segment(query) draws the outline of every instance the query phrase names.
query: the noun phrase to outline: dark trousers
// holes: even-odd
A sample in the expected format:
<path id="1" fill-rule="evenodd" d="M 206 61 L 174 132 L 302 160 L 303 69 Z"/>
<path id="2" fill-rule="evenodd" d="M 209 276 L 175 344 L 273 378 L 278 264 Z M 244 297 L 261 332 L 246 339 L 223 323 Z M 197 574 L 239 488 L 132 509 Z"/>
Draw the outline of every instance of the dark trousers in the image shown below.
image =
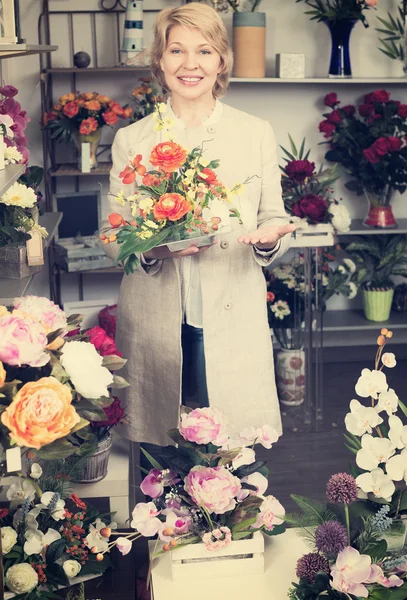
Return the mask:
<path id="1" fill-rule="evenodd" d="M 197 328 L 184 324 L 182 327 L 182 337 L 181 335 L 183 360 L 182 373 L 182 405 L 189 406 L 193 408 L 201 408 L 209 406 L 209 401 L 207 388 L 205 362 L 204 349 L 203 329 Z M 140 467 L 146 471 L 148 471 L 153 467 L 141 451 L 140 453 Z M 154 449 L 158 447 L 152 444 L 144 443 L 140 445 L 154 457 Z"/>

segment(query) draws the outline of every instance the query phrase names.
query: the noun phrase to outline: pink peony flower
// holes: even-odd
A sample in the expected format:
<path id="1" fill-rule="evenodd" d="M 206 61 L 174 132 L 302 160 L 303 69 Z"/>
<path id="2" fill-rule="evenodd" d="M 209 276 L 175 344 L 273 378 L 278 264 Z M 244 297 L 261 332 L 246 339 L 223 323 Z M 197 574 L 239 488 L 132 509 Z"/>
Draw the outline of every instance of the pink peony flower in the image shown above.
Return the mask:
<path id="1" fill-rule="evenodd" d="M 233 475 L 225 467 L 216 467 L 194 466 L 185 478 L 185 489 L 192 499 L 197 505 L 206 508 L 209 513 L 222 514 L 233 509 L 236 504 L 236 497 L 241 489 L 241 484 L 239 479 Z"/>
<path id="2" fill-rule="evenodd" d="M 128 539 L 123 537 L 119 537 L 116 541 L 116 546 L 123 556 L 127 555 L 130 551 L 132 547 L 132 543 L 133 542 Z"/>
<path id="3" fill-rule="evenodd" d="M 166 486 L 173 485 L 181 480 L 176 476 L 176 474 L 168 470 L 161 471 L 157 469 L 152 469 L 142 482 L 140 488 L 143 493 L 144 494 L 154 499 L 162 495 Z"/>
<path id="4" fill-rule="evenodd" d="M 151 537 L 157 534 L 161 528 L 162 522 L 158 519 L 158 515 L 160 515 L 160 512 L 152 501 L 148 503 L 138 503 L 133 510 L 132 515 L 131 527 L 137 530 L 142 535 L 145 537 Z"/>
<path id="5" fill-rule="evenodd" d="M 260 508 L 260 512 L 257 518 L 256 523 L 252 526 L 257 529 L 263 527 L 268 531 L 272 531 L 275 525 L 279 525 L 283 523 L 284 519 L 282 518 L 285 514 L 285 509 L 277 499 L 273 496 L 269 494 L 264 500 Z"/>
<path id="6" fill-rule="evenodd" d="M 20 298 L 16 298 L 13 303 L 15 310 L 19 311 L 22 315 L 30 317 L 41 323 L 47 333 L 62 329 L 65 331 L 67 326 L 67 320 L 64 311 L 60 309 L 60 307 L 45 297 L 40 297 L 31 295 Z"/>
<path id="7" fill-rule="evenodd" d="M 0 360 L 4 363 L 13 366 L 29 365 L 35 367 L 41 367 L 48 363 L 50 359 L 50 355 L 44 351 L 48 342 L 45 329 L 39 322 L 29 317 L 23 318 L 15 314 L 6 313 L 0 320 Z"/>
<path id="8" fill-rule="evenodd" d="M 212 531 L 204 534 L 202 538 L 207 550 L 211 551 L 215 551 L 221 548 L 228 546 L 232 541 L 231 532 L 228 527 L 221 527 Z"/>
<path id="9" fill-rule="evenodd" d="M 226 423 L 224 414 L 217 409 L 211 408 L 199 408 L 187 413 L 182 414 L 180 423 L 179 430 L 184 439 L 193 443 L 205 445 L 211 443 L 217 446 L 221 446 L 227 441 L 228 437 L 226 430 Z"/>

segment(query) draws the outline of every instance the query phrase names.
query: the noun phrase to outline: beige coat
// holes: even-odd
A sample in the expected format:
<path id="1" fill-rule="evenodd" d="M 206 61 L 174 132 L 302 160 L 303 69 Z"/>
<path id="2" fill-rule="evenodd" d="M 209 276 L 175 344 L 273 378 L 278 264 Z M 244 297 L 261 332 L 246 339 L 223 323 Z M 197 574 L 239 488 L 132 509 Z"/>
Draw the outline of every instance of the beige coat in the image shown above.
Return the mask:
<path id="1" fill-rule="evenodd" d="M 281 196 L 280 175 L 273 131 L 268 122 L 218 102 L 214 113 L 200 127 L 190 130 L 196 146 L 207 139 L 205 158 L 220 159 L 219 180 L 230 187 L 252 175 L 259 175 L 245 187 L 240 200 L 245 223 L 243 227 L 236 221 L 232 233 L 221 235 L 218 244 L 198 257 L 202 289 L 204 340 L 208 393 L 211 406 L 223 409 L 236 432 L 247 426 L 271 425 L 281 432 L 281 422 L 274 375 L 273 354 L 267 318 L 265 281 L 261 268 L 286 251 L 289 245 L 289 237 L 282 238 L 280 250 L 270 259 L 260 258 L 252 248 L 238 243 L 237 239 L 243 232 L 255 230 L 258 225 L 281 224 L 287 221 Z M 181 394 L 182 353 L 180 335 L 182 319 L 179 259 L 167 259 L 146 270 L 141 267 L 132 275 L 122 277 L 118 310 L 117 339 L 119 348 L 128 360 L 124 375 L 131 384 L 123 394 L 129 420 L 125 435 L 134 441 L 165 445 L 169 443 L 166 432 L 177 425 Z M 109 212 L 119 212 L 130 220 L 130 214 L 115 201 L 114 195 L 123 189 L 127 194 L 132 193 L 132 186 L 123 186 L 118 175 L 136 154 L 142 154 L 144 164 L 149 168 L 148 158 L 153 146 L 166 138 L 164 132 L 154 132 L 153 116 L 119 130 L 112 147 L 113 165 L 110 176 Z M 174 140 L 184 144 L 186 132 L 178 119 L 173 129 Z M 110 245 L 105 248 L 111 256 L 117 256 L 117 247 Z"/>

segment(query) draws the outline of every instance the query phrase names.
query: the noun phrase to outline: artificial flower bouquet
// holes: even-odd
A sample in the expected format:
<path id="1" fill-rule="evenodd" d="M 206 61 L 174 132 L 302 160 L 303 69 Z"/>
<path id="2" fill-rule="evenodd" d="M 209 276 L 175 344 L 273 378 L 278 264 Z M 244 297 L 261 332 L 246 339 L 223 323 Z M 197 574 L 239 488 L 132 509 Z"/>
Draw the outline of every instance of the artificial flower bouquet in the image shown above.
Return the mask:
<path id="1" fill-rule="evenodd" d="M 361 20 L 365 27 L 369 27 L 367 21 L 364 15 L 363 11 L 376 7 L 378 0 L 337 0 L 333 1 L 329 0 L 296 0 L 297 3 L 302 1 L 312 9 L 304 13 L 309 15 L 311 20 L 316 20 L 319 22 L 354 21 Z"/>
<path id="2" fill-rule="evenodd" d="M 135 107 L 133 115 L 133 123 L 153 113 L 155 109 L 155 104 L 164 102 L 164 97 L 158 93 L 157 89 L 156 89 L 151 77 L 143 77 L 139 79 L 141 84 L 135 88 L 131 93 L 133 101 L 135 102 Z"/>
<path id="3" fill-rule="evenodd" d="M 41 459 L 65 458 L 73 454 L 84 456 L 92 452 L 98 440 L 94 423 L 100 420 L 102 428 L 110 427 L 106 422 L 113 420 L 112 410 L 121 419 L 117 405 L 111 393 L 111 389 L 125 387 L 128 382 L 112 372 L 121 368 L 126 362 L 118 353 L 112 340 L 101 339 L 95 340 L 95 334 L 77 331 L 82 318 L 79 314 L 67 317 L 61 309 L 47 298 L 28 296 L 22 298 L 15 298 L 12 308 L 0 307 L 0 403 L 1 419 L 0 440 L 4 449 L 14 446 L 30 449 Z M 76 334 L 70 337 L 71 330 Z"/>
<path id="4" fill-rule="evenodd" d="M 308 224 L 331 223 L 337 231 L 344 232 L 349 230 L 351 221 L 347 208 L 341 203 L 334 199 L 332 186 L 339 177 L 336 167 L 323 170 L 322 164 L 318 171 L 316 171 L 314 162 L 309 161 L 310 149 L 305 153 L 305 138 L 298 150 L 293 140 L 289 134 L 291 152 L 281 147 L 286 156 L 283 160 L 287 163 L 280 167 L 282 174 L 282 185 L 284 205 L 288 214 L 296 218 L 296 225 L 300 228 Z"/>
<path id="5" fill-rule="evenodd" d="M 92 141 L 91 138 L 105 125 L 111 126 L 116 124 L 119 118 L 130 119 L 133 112 L 131 107 L 123 107 L 108 96 L 99 94 L 95 92 L 71 92 L 60 97 L 58 104 L 54 105 L 51 110 L 44 114 L 43 121 L 44 127 L 50 130 L 52 138 L 58 141 L 69 143 L 79 135 L 85 136 L 84 141 Z"/>
<path id="6" fill-rule="evenodd" d="M 400 410 L 401 416 L 407 417 L 407 408 L 389 386 L 383 369 L 396 367 L 395 354 L 383 351 L 393 332 L 383 328 L 377 341 L 378 346 L 373 370 L 363 369 L 355 387 L 358 397 L 368 399 L 368 406 L 354 398 L 350 403 L 350 412 L 345 416 L 346 446 L 356 457 L 356 466 L 352 468 L 352 474 L 339 473 L 332 476 L 326 488 L 327 504 L 319 503 L 300 496 L 292 496 L 301 510 L 301 514 L 285 516 L 288 522 L 301 528 L 313 551 L 300 558 L 297 564 L 297 575 L 301 581 L 289 592 L 291 600 L 316 600 L 325 596 L 333 600 L 368 598 L 372 600 L 404 600 L 407 596 L 407 553 L 404 547 L 406 527 L 404 519 L 407 512 L 406 480 L 407 476 L 406 425 L 396 413 Z"/>
<path id="7" fill-rule="evenodd" d="M 130 210 L 133 219 L 129 221 L 125 220 L 120 213 L 113 213 L 109 215 L 110 226 L 118 231 L 108 236 L 102 232 L 100 238 L 105 245 L 116 241 L 120 246 L 117 262 L 123 262 L 127 274 L 133 272 L 140 262 L 139 255 L 161 245 L 172 244 L 172 249 L 181 250 L 184 240 L 194 240 L 196 244 L 205 245 L 212 243 L 210 238 L 219 233 L 230 232 L 232 216 L 240 220 L 240 212 L 231 204 L 244 185 L 250 182 L 250 177 L 241 184 L 237 184 L 230 190 L 219 180 L 215 170 L 219 165 L 219 160 L 206 161 L 203 157 L 203 146 L 189 151 L 170 139 L 154 146 L 148 160 L 155 169 L 149 170 L 142 164 L 143 157 L 137 154 L 119 175 L 124 185 L 135 185 L 134 193 L 126 196 L 121 191 L 116 198 L 118 203 Z M 166 104 L 156 105 L 156 130 L 168 129 L 171 124 L 168 119 L 162 116 L 166 109 Z M 142 181 L 139 185 L 136 180 L 138 175 Z"/>
<path id="8" fill-rule="evenodd" d="M 83 501 L 72 493 L 69 476 L 62 461 L 47 462 L 42 468 L 38 463 L 31 464 L 31 473 L 26 477 L 17 476 L 9 478 L 7 492 L 9 506 L 0 510 L 0 515 L 2 550 L 2 566 L 6 588 L 17 597 L 26 600 L 46 600 L 59 597 L 54 594 L 60 587 L 68 587 L 74 584 L 74 577 L 101 574 L 110 566 L 109 550 L 112 545 L 109 541 L 112 531 L 118 526 L 105 514 L 102 519 L 97 510 Z"/>

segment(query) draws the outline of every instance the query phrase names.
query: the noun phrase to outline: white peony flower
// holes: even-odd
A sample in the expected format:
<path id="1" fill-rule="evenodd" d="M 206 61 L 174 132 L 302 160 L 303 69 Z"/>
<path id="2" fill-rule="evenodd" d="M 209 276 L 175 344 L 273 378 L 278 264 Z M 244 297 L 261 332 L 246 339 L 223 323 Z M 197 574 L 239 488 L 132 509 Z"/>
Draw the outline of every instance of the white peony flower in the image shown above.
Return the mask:
<path id="1" fill-rule="evenodd" d="M 12 549 L 17 542 L 17 532 L 11 527 L 7 526 L 0 529 L 1 533 L 2 551 L 4 555 L 8 554 Z"/>
<path id="2" fill-rule="evenodd" d="M 1 198 L 0 196 L 0 203 L 2 203 L 9 206 L 13 206 L 25 208 L 31 208 L 35 205 L 37 201 L 37 197 L 35 192 L 32 188 L 28 188 L 26 185 L 16 182 L 9 188 L 7 190 Z"/>
<path id="3" fill-rule="evenodd" d="M 365 434 L 361 440 L 362 449 L 357 452 L 356 461 L 357 465 L 362 469 L 370 471 L 378 467 L 379 464 L 384 463 L 395 453 L 395 448 L 390 439 L 374 437 L 369 434 Z"/>
<path id="4" fill-rule="evenodd" d="M 404 479 L 407 483 L 407 449 L 404 449 L 401 453 L 389 459 L 389 460 L 386 464 L 386 471 L 393 481 L 400 481 Z"/>
<path id="5" fill-rule="evenodd" d="M 392 414 L 389 418 L 389 431 L 388 436 L 394 446 L 398 449 L 404 449 L 407 445 L 407 425 L 404 425 L 400 418 Z"/>
<path id="6" fill-rule="evenodd" d="M 375 370 L 370 370 L 366 368 L 363 369 L 356 385 L 355 390 L 358 395 L 362 397 L 370 397 L 377 399 L 379 393 L 387 391 L 388 387 L 387 383 L 386 376 L 383 372 Z"/>
<path id="7" fill-rule="evenodd" d="M 358 288 L 356 284 L 353 282 L 348 282 L 349 289 L 350 289 L 349 293 L 347 297 L 349 299 L 351 299 L 355 298 L 358 292 Z"/>
<path id="8" fill-rule="evenodd" d="M 55 541 L 61 539 L 60 533 L 54 529 L 49 528 L 46 534 L 45 534 L 37 529 L 27 529 L 25 534 L 26 541 L 24 545 L 24 551 L 28 556 L 33 555 L 41 554 L 47 547 Z"/>
<path id="9" fill-rule="evenodd" d="M 382 356 L 382 362 L 385 366 L 389 368 L 393 368 L 396 366 L 397 362 L 394 353 L 384 353 Z"/>
<path id="10" fill-rule="evenodd" d="M 61 351 L 61 363 L 69 375 L 75 388 L 78 393 L 86 398 L 94 399 L 109 395 L 108 387 L 113 381 L 113 375 L 108 369 L 102 366 L 103 357 L 99 355 L 94 346 L 90 343 L 78 341 L 66 342 Z"/>
<path id="11" fill-rule="evenodd" d="M 23 160 L 23 155 L 18 151 L 16 147 L 12 146 L 7 147 L 5 144 L 4 150 L 4 154 L 5 164 L 7 165 L 19 163 Z"/>
<path id="12" fill-rule="evenodd" d="M 41 466 L 37 463 L 35 463 L 31 465 L 31 469 L 30 476 L 32 479 L 39 479 L 42 475 L 43 471 Z"/>
<path id="13" fill-rule="evenodd" d="M 8 589 L 15 594 L 27 594 L 35 589 L 38 584 L 38 575 L 31 565 L 27 563 L 19 563 L 11 566 L 7 571 L 5 578 L 5 582 Z"/>
<path id="14" fill-rule="evenodd" d="M 398 408 L 398 397 L 393 389 L 390 388 L 388 391 L 382 392 L 380 393 L 378 402 L 375 408 L 379 413 L 384 410 L 386 411 L 389 416 L 396 412 Z"/>
<path id="15" fill-rule="evenodd" d="M 347 431 L 356 436 L 361 436 L 366 433 L 372 433 L 373 428 L 381 424 L 383 420 L 378 414 L 374 407 L 365 407 L 357 400 L 353 399 L 350 403 L 350 408 L 351 412 L 346 415 L 345 420 L 345 424 Z"/>
<path id="16" fill-rule="evenodd" d="M 65 573 L 68 578 L 72 578 L 77 576 L 81 570 L 81 565 L 78 561 L 74 560 L 66 560 L 63 564 L 63 569 Z"/>
<path id="17" fill-rule="evenodd" d="M 350 274 L 354 274 L 356 270 L 356 266 L 353 260 L 349 258 L 345 258 L 344 257 L 343 262 Z"/>
<path id="18" fill-rule="evenodd" d="M 26 499 L 33 499 L 35 495 L 35 489 L 34 485 L 30 480 L 22 478 L 16 477 L 11 479 L 12 483 L 7 491 L 7 498 L 11 503 L 13 507 L 18 506 L 24 503 Z"/>
<path id="19" fill-rule="evenodd" d="M 356 478 L 357 485 L 366 493 L 373 493 L 378 498 L 383 498 L 388 501 L 390 501 L 395 489 L 393 481 L 381 468 L 377 468 L 368 473 L 364 473 Z"/>
<path id="20" fill-rule="evenodd" d="M 61 499 L 59 493 L 49 492 L 45 492 L 41 497 L 39 507 L 42 508 L 47 508 L 50 512 L 53 519 L 57 521 L 64 519 L 65 509 L 65 501 Z"/>
<path id="21" fill-rule="evenodd" d="M 351 223 L 350 215 L 348 210 L 344 204 L 331 203 L 328 208 L 328 211 L 332 216 L 331 222 L 333 226 L 337 231 L 344 232 L 349 231 Z"/>

